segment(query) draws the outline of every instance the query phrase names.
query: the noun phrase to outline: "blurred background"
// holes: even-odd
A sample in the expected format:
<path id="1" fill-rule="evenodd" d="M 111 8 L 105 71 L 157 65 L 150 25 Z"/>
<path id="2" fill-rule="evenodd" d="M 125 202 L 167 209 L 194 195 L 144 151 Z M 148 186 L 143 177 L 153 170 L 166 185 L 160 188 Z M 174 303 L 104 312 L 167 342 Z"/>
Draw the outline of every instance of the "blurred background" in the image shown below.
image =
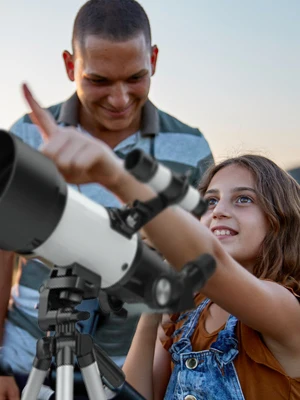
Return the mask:
<path id="1" fill-rule="evenodd" d="M 139 0 L 150 18 L 154 42 L 160 49 L 157 72 L 153 78 L 150 98 L 158 107 L 185 122 L 200 129 L 205 135 L 217 160 L 247 151 L 256 152 L 271 158 L 284 168 L 290 170 L 300 179 L 300 81 L 298 77 L 300 69 L 300 0 L 189 0 L 176 2 L 172 0 Z M 27 110 L 20 93 L 20 82 L 27 81 L 42 105 L 48 106 L 66 99 L 73 93 L 74 87 L 66 76 L 61 55 L 64 49 L 71 50 L 71 37 L 74 18 L 84 0 L 16 0 L 12 1 L 0 0 L 0 41 L 1 57 L 0 90 L 0 128 L 6 129 Z"/>

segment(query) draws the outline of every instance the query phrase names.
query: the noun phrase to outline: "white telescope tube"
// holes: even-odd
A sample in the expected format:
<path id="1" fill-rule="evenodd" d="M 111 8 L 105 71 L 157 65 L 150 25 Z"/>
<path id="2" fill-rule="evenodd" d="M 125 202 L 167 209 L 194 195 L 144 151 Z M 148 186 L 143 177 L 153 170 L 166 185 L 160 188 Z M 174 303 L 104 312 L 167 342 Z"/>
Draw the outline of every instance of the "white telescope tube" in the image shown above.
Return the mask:
<path id="1" fill-rule="evenodd" d="M 125 275 L 127 271 L 122 269 L 123 264 L 131 265 L 134 259 L 137 249 L 137 235 L 133 235 L 131 239 L 125 237 L 111 228 L 109 216 L 105 208 L 95 203 L 68 186 L 66 205 L 62 216 L 55 229 L 48 239 L 40 246 L 33 250 L 35 254 L 44 258 L 61 267 L 68 266 L 75 262 L 81 265 L 102 277 L 102 288 L 104 289 L 113 285 L 119 281 Z"/>
<path id="2" fill-rule="evenodd" d="M 189 185 L 186 177 L 175 173 L 163 165 L 159 163 L 153 158 L 139 149 L 135 149 L 126 156 L 125 163 L 125 168 L 140 181 L 148 184 L 157 194 L 163 194 L 167 197 L 176 199 L 175 203 L 181 207 L 197 216 L 201 216 L 206 210 L 207 206 L 205 201 L 197 190 L 193 186 Z"/>

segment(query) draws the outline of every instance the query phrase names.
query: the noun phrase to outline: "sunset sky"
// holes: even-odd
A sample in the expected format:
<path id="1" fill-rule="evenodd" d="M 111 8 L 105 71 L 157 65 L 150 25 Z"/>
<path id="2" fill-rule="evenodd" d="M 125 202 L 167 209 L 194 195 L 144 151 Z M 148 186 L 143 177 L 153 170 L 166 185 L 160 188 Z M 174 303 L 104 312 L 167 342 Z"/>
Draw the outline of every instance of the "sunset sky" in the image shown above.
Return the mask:
<path id="1" fill-rule="evenodd" d="M 156 75 L 153 77 L 150 98 L 160 108 L 187 123 L 200 129 L 205 135 L 217 160 L 247 151 L 256 152 L 268 156 L 285 168 L 290 168 L 300 164 L 300 23 L 300 0 L 140 0 L 150 19 L 154 43 L 158 45 L 160 51 Z M 71 95 L 75 88 L 73 83 L 69 82 L 65 73 L 61 54 L 64 49 L 71 50 L 71 36 L 74 17 L 84 1 L 76 0 L 0 0 L 0 38 L 1 60 L 0 89 L 0 128 L 6 129 L 27 110 L 20 93 L 20 83 L 26 80 L 42 104 L 46 106 L 62 101 Z"/>

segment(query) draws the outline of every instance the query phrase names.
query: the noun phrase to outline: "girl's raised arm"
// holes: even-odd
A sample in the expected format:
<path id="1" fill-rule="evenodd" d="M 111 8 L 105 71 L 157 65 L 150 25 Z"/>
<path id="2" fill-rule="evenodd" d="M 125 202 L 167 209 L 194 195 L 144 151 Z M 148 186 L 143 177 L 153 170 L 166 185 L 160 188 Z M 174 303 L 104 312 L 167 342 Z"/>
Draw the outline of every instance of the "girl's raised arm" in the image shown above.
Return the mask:
<path id="1" fill-rule="evenodd" d="M 216 259 L 217 268 L 214 274 L 203 288 L 202 292 L 219 306 L 246 324 L 282 346 L 287 347 L 295 352 L 300 352 L 299 334 L 300 330 L 300 308 L 297 300 L 288 290 L 276 283 L 259 280 L 235 261 L 228 253 L 211 231 L 194 217 L 178 207 L 173 207 L 161 213 L 152 221 L 145 226 L 145 232 L 157 248 L 175 268 L 179 269 L 187 262 L 192 260 L 204 253 L 209 253 Z M 74 183 L 97 182 L 105 186 L 119 197 L 125 203 L 138 199 L 144 201 L 152 198 L 155 194 L 147 185 L 143 185 L 127 172 L 115 154 L 101 141 L 79 134 L 76 129 L 58 127 L 47 112 L 40 107 L 29 91 L 25 89 L 26 98 L 33 112 L 35 123 L 40 126 L 44 137 L 48 142 L 43 149 L 44 154 L 53 159 L 57 166 L 68 181 Z"/>

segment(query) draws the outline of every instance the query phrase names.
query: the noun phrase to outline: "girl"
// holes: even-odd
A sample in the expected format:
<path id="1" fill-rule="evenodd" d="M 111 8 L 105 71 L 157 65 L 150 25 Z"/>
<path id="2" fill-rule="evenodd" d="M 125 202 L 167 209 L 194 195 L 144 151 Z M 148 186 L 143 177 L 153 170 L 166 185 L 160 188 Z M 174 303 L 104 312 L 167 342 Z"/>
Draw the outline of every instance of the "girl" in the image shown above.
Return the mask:
<path id="1" fill-rule="evenodd" d="M 173 323 L 165 327 L 166 340 L 156 339 L 159 319 L 156 315 L 142 315 L 124 369 L 128 381 L 148 399 L 244 399 L 248 400 L 267 399 L 300 399 L 300 307 L 298 299 L 300 294 L 300 189 L 298 184 L 274 163 L 264 157 L 249 155 L 229 160 L 213 168 L 201 184 L 200 191 L 208 201 L 209 209 L 200 222 L 178 207 L 164 211 L 145 227 L 145 231 L 154 244 L 174 267 L 178 268 L 203 253 L 213 254 L 217 264 L 217 270 L 195 298 L 196 305 L 195 309 L 170 317 Z M 64 176 L 72 183 L 100 182 L 126 202 L 138 199 L 144 201 L 155 195 L 150 188 L 138 182 L 127 172 L 111 150 L 99 141 L 81 135 L 71 128 L 59 128 L 51 118 L 34 100 L 25 87 L 25 95 L 33 113 L 33 117 L 48 141 L 42 150 L 44 154 L 53 159 Z"/>
<path id="2" fill-rule="evenodd" d="M 201 220 L 214 236 L 212 243 L 217 239 L 220 245 L 212 253 L 218 262 L 219 269 L 196 297 L 197 308 L 181 315 L 171 316 L 174 323 L 164 327 L 168 340 L 156 343 L 153 365 L 153 386 L 148 381 L 145 385 L 135 371 L 142 375 L 142 370 L 138 361 L 138 354 L 143 347 L 143 363 L 146 363 L 144 349 L 152 346 L 156 328 L 154 316 L 142 316 L 130 352 L 124 367 L 127 378 L 149 398 L 163 398 L 167 384 L 166 399 L 296 399 L 300 398 L 300 346 L 299 331 L 300 309 L 298 301 L 300 293 L 300 186 L 287 174 L 271 161 L 261 156 L 247 155 L 228 160 L 211 169 L 201 183 L 200 191 L 208 201 L 208 210 Z M 147 391 L 142 388 L 147 386 Z"/>

